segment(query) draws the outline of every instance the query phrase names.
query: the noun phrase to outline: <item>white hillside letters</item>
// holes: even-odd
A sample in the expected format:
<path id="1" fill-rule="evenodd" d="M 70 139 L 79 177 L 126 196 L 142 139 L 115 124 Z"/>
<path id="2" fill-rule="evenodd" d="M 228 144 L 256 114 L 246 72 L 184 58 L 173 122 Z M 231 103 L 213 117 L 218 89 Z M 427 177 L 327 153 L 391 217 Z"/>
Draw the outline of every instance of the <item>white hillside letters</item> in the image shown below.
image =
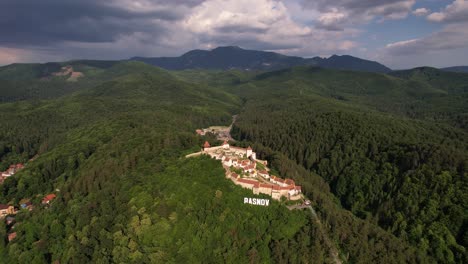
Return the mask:
<path id="1" fill-rule="evenodd" d="M 248 204 L 264 206 L 269 206 L 270 200 L 268 199 L 250 198 L 245 197 L 244 200 L 244 204 Z"/>

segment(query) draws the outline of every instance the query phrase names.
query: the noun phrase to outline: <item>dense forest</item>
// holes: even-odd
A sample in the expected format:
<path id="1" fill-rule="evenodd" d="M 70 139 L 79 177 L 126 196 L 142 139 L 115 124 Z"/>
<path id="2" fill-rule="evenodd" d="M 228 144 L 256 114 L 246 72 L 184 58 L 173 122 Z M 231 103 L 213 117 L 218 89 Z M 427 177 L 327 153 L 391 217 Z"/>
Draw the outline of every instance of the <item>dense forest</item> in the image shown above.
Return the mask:
<path id="1" fill-rule="evenodd" d="M 237 92 L 242 95 L 246 102 L 234 129 L 234 137 L 253 142 L 281 152 L 304 168 L 323 177 L 344 208 L 348 209 L 355 215 L 378 225 L 400 238 L 411 243 L 443 263 L 467 262 L 466 248 L 468 244 L 467 220 L 468 177 L 468 136 L 465 130 L 458 129 L 446 123 L 429 122 L 424 118 L 417 120 L 408 118 L 408 113 L 396 115 L 402 106 L 397 104 L 393 110 L 389 101 L 377 107 L 388 108 L 387 112 L 365 107 L 368 103 L 360 104 L 364 96 L 350 97 L 348 90 L 353 87 L 339 80 L 332 82 L 341 83 L 339 92 L 349 95 L 348 101 L 333 97 L 316 96 L 323 92 L 312 87 L 324 84 L 315 82 L 311 87 L 288 86 L 278 81 L 280 75 L 268 73 L 245 87 L 237 87 Z M 377 91 L 381 88 L 383 94 L 394 94 L 390 83 L 383 87 L 376 86 L 371 96 L 377 99 L 382 98 Z M 426 112 L 419 112 L 420 116 L 430 116 L 435 119 L 439 116 L 432 107 Z M 413 101 L 409 97 L 405 107 L 411 108 Z M 431 99 L 428 95 L 424 104 L 431 105 Z M 375 79 L 388 77 L 375 75 Z M 314 78 L 308 74 L 302 78 Z"/>
<path id="2" fill-rule="evenodd" d="M 234 71 L 191 71 L 170 72 L 138 62 L 120 62 L 77 61 L 58 64 L 14 65 L 0 68 L 0 172 L 13 163 L 23 162 L 27 167 L 0 184 L 0 203 L 18 205 L 22 199 L 30 199 L 35 207 L 32 211 L 22 210 L 16 215 L 16 238 L 8 243 L 6 237 L 11 228 L 2 221 L 0 225 L 0 259 L 9 263 L 179 263 L 335 263 L 325 242 L 327 236 L 339 250 L 339 259 L 351 263 L 467 263 L 467 171 L 466 91 L 461 80 L 452 80 L 452 86 L 442 86 L 432 79 L 414 78 L 410 74 L 390 75 L 327 70 L 310 67 L 301 67 L 277 72 L 261 73 Z M 253 194 L 226 181 L 221 163 L 204 157 L 185 160 L 184 155 L 199 150 L 205 139 L 216 145 L 214 137 L 198 137 L 194 132 L 196 128 L 229 124 L 234 113 L 239 115 L 232 132 L 240 145 L 251 145 L 281 176 L 296 179 L 318 213 L 323 225 L 318 225 L 306 211 L 290 211 L 279 201 L 265 208 L 241 204 L 242 198 Z M 85 75 L 75 82 L 50 74 L 69 64 Z M 48 206 L 41 205 L 42 196 L 54 192 L 58 197 Z"/>

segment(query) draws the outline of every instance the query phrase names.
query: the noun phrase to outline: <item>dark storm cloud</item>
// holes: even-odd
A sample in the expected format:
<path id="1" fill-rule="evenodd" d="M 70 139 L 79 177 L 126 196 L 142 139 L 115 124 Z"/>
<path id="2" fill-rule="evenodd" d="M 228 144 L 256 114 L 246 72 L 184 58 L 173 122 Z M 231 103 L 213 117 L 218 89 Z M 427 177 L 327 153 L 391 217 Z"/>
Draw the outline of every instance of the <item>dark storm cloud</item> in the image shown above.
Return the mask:
<path id="1" fill-rule="evenodd" d="M 65 41 L 90 42 L 110 42 L 122 35 L 126 35 L 135 32 L 150 32 L 155 36 L 166 33 L 164 28 L 154 21 L 171 22 L 184 18 L 184 10 L 200 2 L 199 0 L 180 0 L 172 1 L 167 4 L 162 1 L 146 1 L 147 6 L 140 8 L 129 8 L 132 1 L 124 1 L 68 0 L 15 0 L 0 3 L 0 45 L 17 47 L 22 46 L 34 46 L 51 45 Z"/>

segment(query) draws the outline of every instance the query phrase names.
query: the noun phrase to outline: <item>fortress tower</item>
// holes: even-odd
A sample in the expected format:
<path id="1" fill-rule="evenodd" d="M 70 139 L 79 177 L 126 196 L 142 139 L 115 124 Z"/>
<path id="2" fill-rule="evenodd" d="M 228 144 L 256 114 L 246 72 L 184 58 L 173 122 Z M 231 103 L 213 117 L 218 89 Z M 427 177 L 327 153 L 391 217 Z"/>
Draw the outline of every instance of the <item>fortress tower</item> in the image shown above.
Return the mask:
<path id="1" fill-rule="evenodd" d="M 225 140 L 223 144 L 222 145 L 223 149 L 228 150 L 230 147 L 229 143 Z"/>
<path id="2" fill-rule="evenodd" d="M 206 151 L 206 149 L 210 148 L 211 147 L 208 141 L 205 141 L 204 145 L 203 146 L 203 150 Z"/>

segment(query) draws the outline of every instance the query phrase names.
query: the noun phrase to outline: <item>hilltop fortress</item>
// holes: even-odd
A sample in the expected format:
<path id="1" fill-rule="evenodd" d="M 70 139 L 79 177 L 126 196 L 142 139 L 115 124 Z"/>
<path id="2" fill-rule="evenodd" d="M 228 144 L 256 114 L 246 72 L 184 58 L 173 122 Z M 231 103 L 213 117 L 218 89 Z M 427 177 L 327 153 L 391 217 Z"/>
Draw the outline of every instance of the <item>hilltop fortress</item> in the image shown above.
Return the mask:
<path id="1" fill-rule="evenodd" d="M 230 146 L 228 142 L 224 141 L 223 145 L 212 147 L 207 141 L 203 146 L 202 150 L 200 154 L 208 155 L 215 159 L 220 160 L 226 170 L 226 178 L 232 180 L 235 184 L 243 187 L 252 190 L 254 194 L 265 194 L 270 196 L 274 199 L 279 200 L 283 197 L 289 200 L 298 200 L 302 198 L 301 190 L 301 186 L 297 186 L 292 179 L 282 179 L 269 173 L 267 166 L 267 161 L 257 159 L 256 154 L 249 145 L 248 149 Z"/>

